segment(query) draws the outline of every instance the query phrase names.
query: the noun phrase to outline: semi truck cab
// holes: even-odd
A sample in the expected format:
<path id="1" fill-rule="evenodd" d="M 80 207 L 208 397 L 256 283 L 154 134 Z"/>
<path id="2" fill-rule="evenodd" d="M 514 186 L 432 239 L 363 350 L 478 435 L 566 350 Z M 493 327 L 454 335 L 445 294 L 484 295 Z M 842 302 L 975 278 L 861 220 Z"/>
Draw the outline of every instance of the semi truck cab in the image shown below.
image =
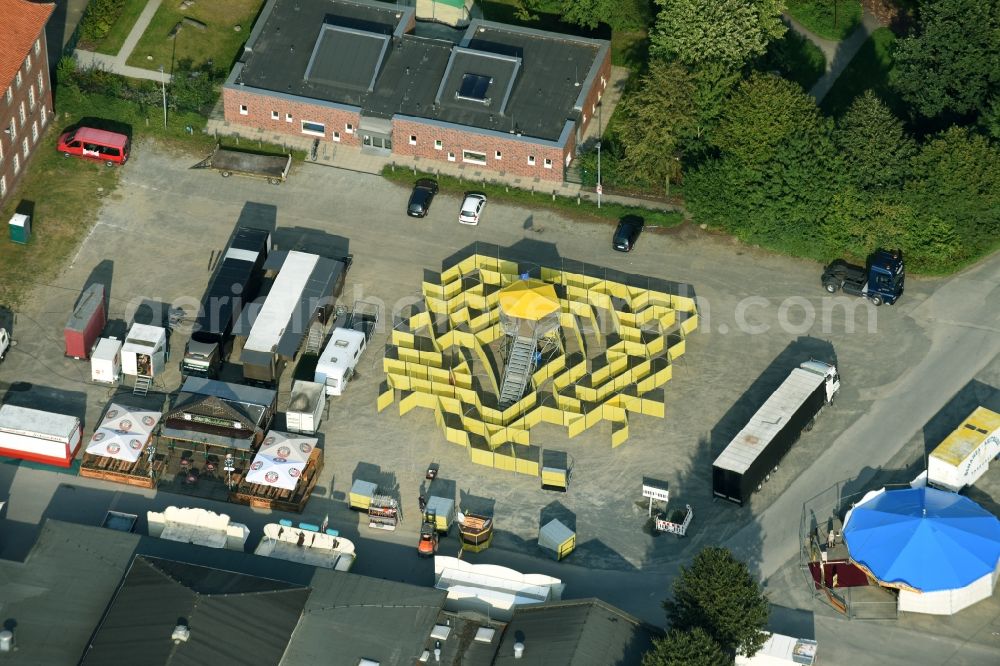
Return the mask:
<path id="1" fill-rule="evenodd" d="M 903 294 L 905 273 L 903 256 L 901 250 L 890 250 L 879 249 L 869 257 L 866 267 L 854 266 L 842 260 L 833 261 L 825 270 L 822 276 L 822 284 L 829 293 L 835 293 L 841 288 L 845 293 L 869 299 L 876 306 L 895 303 Z"/>
<path id="2" fill-rule="evenodd" d="M 220 348 L 218 343 L 199 342 L 193 339 L 188 342 L 182 362 L 182 375 L 187 376 L 193 376 L 213 379 L 217 377 L 222 361 Z"/>
<path id="3" fill-rule="evenodd" d="M 839 374 L 836 367 L 819 361 L 811 360 L 801 364 L 800 368 L 819 375 L 824 376 L 824 380 L 826 392 L 826 403 L 831 403 L 834 397 L 839 390 L 841 385 Z"/>

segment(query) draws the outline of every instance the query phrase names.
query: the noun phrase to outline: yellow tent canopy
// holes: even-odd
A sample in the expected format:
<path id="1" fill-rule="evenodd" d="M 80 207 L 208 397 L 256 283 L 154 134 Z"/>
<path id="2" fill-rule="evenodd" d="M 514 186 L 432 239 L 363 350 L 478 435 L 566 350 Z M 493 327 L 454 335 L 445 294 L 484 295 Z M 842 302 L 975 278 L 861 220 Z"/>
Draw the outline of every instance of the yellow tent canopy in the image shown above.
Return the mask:
<path id="1" fill-rule="evenodd" d="M 499 301 L 502 312 L 509 317 L 533 321 L 539 320 L 559 310 L 560 304 L 553 285 L 540 280 L 530 279 L 515 282 L 502 289 L 499 295 Z"/>

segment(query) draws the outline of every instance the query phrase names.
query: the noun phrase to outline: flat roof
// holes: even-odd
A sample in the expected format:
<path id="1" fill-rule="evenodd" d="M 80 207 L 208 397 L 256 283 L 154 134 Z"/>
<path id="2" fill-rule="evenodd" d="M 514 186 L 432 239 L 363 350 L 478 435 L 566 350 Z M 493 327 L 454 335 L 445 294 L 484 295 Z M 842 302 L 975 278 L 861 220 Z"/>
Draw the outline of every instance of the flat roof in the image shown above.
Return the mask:
<path id="1" fill-rule="evenodd" d="M 713 467 L 744 473 L 782 428 L 786 425 L 788 416 L 796 410 L 825 380 L 825 376 L 797 367 L 790 374 L 752 417 L 714 462 Z"/>
<path id="2" fill-rule="evenodd" d="M 452 40 L 401 34 L 412 9 L 375 2 L 353 2 L 346 0 L 269 0 L 229 86 L 242 86 L 358 108 L 363 116 L 390 118 L 396 115 L 554 141 L 559 140 L 568 121 L 575 120 L 581 102 L 609 46 L 605 41 L 474 20 L 465 32 L 454 31 Z"/>
<path id="3" fill-rule="evenodd" d="M 156 346 L 166 341 L 166 330 L 161 327 L 138 323 L 134 323 L 129 330 L 123 345 L 123 351 L 131 351 L 145 353 L 155 350 Z"/>
<path id="4" fill-rule="evenodd" d="M 227 401 L 260 406 L 272 406 L 276 399 L 276 392 L 270 389 L 249 386 L 242 384 L 230 383 L 199 377 L 189 377 L 184 381 L 180 392 L 193 394 L 218 397 Z"/>
<path id="5" fill-rule="evenodd" d="M 291 250 L 285 259 L 263 306 L 257 315 L 252 329 L 244 345 L 244 349 L 270 353 L 276 351 L 277 345 L 289 324 L 304 289 L 320 256 Z"/>
<path id="6" fill-rule="evenodd" d="M 45 435 L 63 440 L 71 436 L 74 430 L 80 428 L 80 422 L 77 417 L 27 408 L 9 404 L 5 404 L 0 407 L 0 431 L 16 434 L 20 433 Z"/>
<path id="7" fill-rule="evenodd" d="M 930 456 L 953 466 L 960 465 L 970 454 L 991 437 L 1000 437 L 1000 414 L 980 406 L 976 409 L 951 433 L 931 452 Z"/>
<path id="8" fill-rule="evenodd" d="M 104 306 L 105 289 L 103 284 L 95 283 L 85 289 L 77 302 L 65 328 L 74 331 L 84 331 L 91 320 L 96 310 Z"/>

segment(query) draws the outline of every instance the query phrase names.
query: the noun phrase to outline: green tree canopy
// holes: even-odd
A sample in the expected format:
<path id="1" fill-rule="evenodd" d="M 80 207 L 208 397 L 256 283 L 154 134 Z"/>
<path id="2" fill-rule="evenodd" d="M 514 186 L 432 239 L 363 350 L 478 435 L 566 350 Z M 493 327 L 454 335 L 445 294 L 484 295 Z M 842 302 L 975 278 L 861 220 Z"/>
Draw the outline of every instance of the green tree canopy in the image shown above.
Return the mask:
<path id="1" fill-rule="evenodd" d="M 689 66 L 699 66 L 708 62 L 720 63 L 733 70 L 739 70 L 751 59 L 764 54 L 770 41 L 781 37 L 786 29 L 780 18 L 783 7 L 783 0 L 655 0 L 660 9 L 650 39 L 650 55 L 677 60 Z"/>
<path id="2" fill-rule="evenodd" d="M 616 133 L 624 152 L 623 167 L 636 175 L 638 179 L 653 185 L 665 184 L 667 178 L 675 178 L 679 173 L 680 146 L 684 137 L 696 132 L 697 121 L 694 101 L 695 87 L 686 69 L 679 64 L 654 61 L 634 92 L 624 98 L 620 108 L 621 122 L 616 124 Z"/>
<path id="3" fill-rule="evenodd" d="M 892 86 L 922 115 L 932 118 L 948 111 L 963 115 L 982 110 L 990 96 L 1000 88 L 1000 3 L 995 1 L 969 0 L 924 0 L 920 5 L 918 30 L 916 34 L 900 41 L 894 55 L 896 66 L 891 76 Z"/>
<path id="4" fill-rule="evenodd" d="M 872 91 L 868 90 L 854 101 L 838 123 L 835 139 L 844 162 L 847 180 L 861 190 L 875 191 L 902 186 L 911 158 L 916 154 L 916 144 L 906 132 L 902 123 Z"/>
<path id="5" fill-rule="evenodd" d="M 663 603 L 673 629 L 683 631 L 701 628 L 729 655 L 734 655 L 738 649 L 752 657 L 762 646 L 768 637 L 763 631 L 768 618 L 769 604 L 758 583 L 751 575 L 745 563 L 735 558 L 729 550 L 719 547 L 707 547 L 696 555 L 690 567 L 683 567 L 674 584 L 674 599 Z"/>
<path id="6" fill-rule="evenodd" d="M 543 13 L 560 15 L 562 21 L 593 29 L 603 22 L 615 30 L 638 30 L 647 27 L 651 19 L 650 12 L 650 3 L 646 0 L 517 0 L 517 15 L 524 19 L 534 18 Z"/>
<path id="7" fill-rule="evenodd" d="M 731 666 L 732 658 L 726 656 L 716 642 L 702 628 L 695 628 L 688 631 L 671 630 L 666 637 L 656 640 L 651 650 L 643 656 L 642 666 Z"/>

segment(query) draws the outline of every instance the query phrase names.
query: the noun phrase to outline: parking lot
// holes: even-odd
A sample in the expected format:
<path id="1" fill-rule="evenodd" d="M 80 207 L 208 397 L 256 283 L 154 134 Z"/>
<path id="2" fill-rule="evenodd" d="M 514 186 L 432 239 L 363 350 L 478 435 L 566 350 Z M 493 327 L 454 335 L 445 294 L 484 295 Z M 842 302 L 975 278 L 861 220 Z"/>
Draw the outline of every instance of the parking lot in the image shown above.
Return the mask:
<path id="1" fill-rule="evenodd" d="M 427 465 L 435 461 L 461 504 L 474 509 L 485 504 L 495 513 L 498 534 L 483 560 L 527 563 L 539 553 L 535 541 L 541 520 L 559 516 L 577 528 L 579 548 L 563 565 L 538 564 L 556 575 L 560 566 L 623 572 L 669 573 L 704 545 L 722 543 L 746 527 L 871 407 L 872 401 L 891 392 L 934 342 L 929 316 L 921 309 L 939 282 L 908 278 L 905 297 L 898 306 L 873 309 L 858 300 L 827 296 L 819 284 L 820 265 L 767 254 L 691 226 L 660 233 L 646 232 L 629 255 L 611 250 L 611 225 L 576 222 L 548 213 L 489 203 L 478 228 L 457 224 L 458 199 L 439 195 L 428 218 L 417 220 L 404 216 L 408 192 L 374 176 L 300 163 L 282 186 L 188 169 L 197 159 L 160 152 L 144 144 L 124 169 L 118 193 L 105 203 L 98 222 L 54 285 L 38 285 L 33 300 L 18 314 L 12 337 L 17 341 L 0 376 L 20 400 L 85 417 L 85 438 L 109 398 L 109 389 L 90 384 L 88 363 L 64 359 L 61 332 L 75 300 L 89 280 L 111 285 L 110 319 L 126 322 L 148 318 L 158 303 L 195 309 L 208 282 L 211 259 L 222 249 L 242 213 L 248 225 L 274 223 L 277 248 L 355 257 L 342 300 L 346 306 L 361 297 L 380 299 L 388 310 L 382 321 L 417 297 L 425 270 L 440 271 L 443 260 L 477 242 L 515 248 L 518 254 L 544 266 L 566 260 L 690 284 L 698 296 L 702 319 L 665 388 L 666 418 L 631 416 L 629 441 L 613 451 L 607 422 L 569 441 L 563 429 L 543 425 L 532 432 L 533 443 L 568 452 L 572 463 L 568 493 L 543 492 L 536 477 L 517 476 L 470 463 L 466 450 L 446 442 L 429 412 L 420 409 L 399 417 L 396 404 L 380 414 L 375 405 L 387 328 L 383 326 L 344 396 L 332 400 L 323 428 L 325 474 L 304 518 L 321 518 L 329 511 L 332 526 L 359 519 L 342 504 L 354 478 L 372 480 L 401 499 L 404 521 L 397 533 L 361 536 L 416 546 L 417 504 Z M 837 363 L 844 381 L 840 396 L 796 446 L 748 508 L 711 500 L 711 461 L 794 365 L 811 358 Z M 695 518 L 686 539 L 645 532 L 646 508 L 640 492 L 643 475 L 667 480 L 673 503 L 692 505 Z M 179 386 L 177 367 L 187 337 L 178 331 L 171 338 L 170 370 L 154 388 L 169 393 Z M 7 516 L 28 519 L 34 511 L 14 495 Z M 652 592 L 643 609 L 654 607 L 666 589 Z M 279 398 L 279 412 L 288 403 L 288 379 Z M 359 571 L 367 568 L 364 544 L 359 546 Z M 35 232 L 44 239 L 44 220 Z"/>

